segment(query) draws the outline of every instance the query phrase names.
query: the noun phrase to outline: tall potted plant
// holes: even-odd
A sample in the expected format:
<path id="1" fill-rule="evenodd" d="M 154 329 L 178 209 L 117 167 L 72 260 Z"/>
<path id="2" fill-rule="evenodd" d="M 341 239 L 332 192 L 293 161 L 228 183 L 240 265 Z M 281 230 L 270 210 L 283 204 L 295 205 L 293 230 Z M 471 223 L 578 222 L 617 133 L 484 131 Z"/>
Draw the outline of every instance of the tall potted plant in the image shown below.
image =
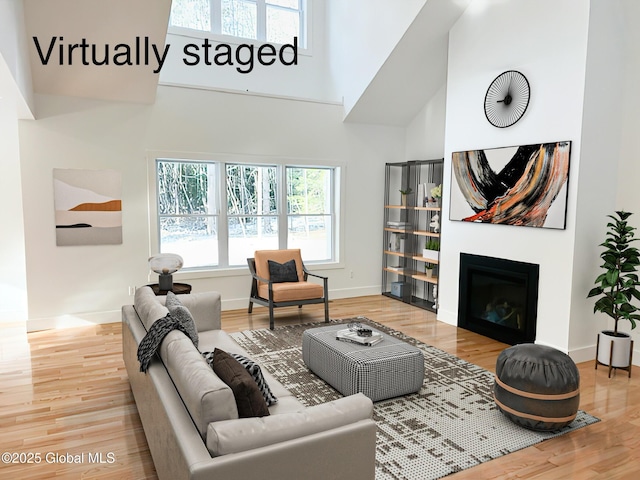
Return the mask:
<path id="1" fill-rule="evenodd" d="M 619 321 L 623 319 L 629 321 L 633 330 L 636 326 L 636 320 L 640 320 L 639 308 L 631 303 L 633 298 L 640 299 L 640 293 L 637 288 L 640 284 L 636 271 L 640 263 L 640 253 L 636 247 L 631 246 L 631 242 L 636 241 L 634 237 L 634 228 L 628 224 L 627 219 L 633 214 L 625 211 L 616 211 L 615 215 L 607 215 L 613 220 L 607 224 L 608 229 L 605 241 L 599 245 L 606 249 L 599 255 L 604 262 L 601 266 L 603 272 L 595 280 L 595 287 L 590 290 L 588 297 L 597 297 L 594 307 L 594 312 L 603 312 L 614 320 L 614 329 L 601 331 L 598 337 L 597 362 L 607 365 L 611 368 L 630 368 L 630 363 L 632 344 L 630 335 L 619 331 Z"/>

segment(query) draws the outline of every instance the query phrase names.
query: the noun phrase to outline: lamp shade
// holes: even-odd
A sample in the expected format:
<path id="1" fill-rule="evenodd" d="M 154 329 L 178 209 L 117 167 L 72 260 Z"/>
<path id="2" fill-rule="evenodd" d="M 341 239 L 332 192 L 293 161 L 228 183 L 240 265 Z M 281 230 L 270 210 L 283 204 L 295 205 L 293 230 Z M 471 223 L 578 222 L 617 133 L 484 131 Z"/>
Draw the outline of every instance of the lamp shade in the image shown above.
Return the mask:
<path id="1" fill-rule="evenodd" d="M 164 253 L 151 256 L 149 259 L 149 268 L 156 273 L 161 274 L 171 274 L 179 270 L 183 265 L 183 261 L 182 257 L 176 254 L 168 253 Z"/>

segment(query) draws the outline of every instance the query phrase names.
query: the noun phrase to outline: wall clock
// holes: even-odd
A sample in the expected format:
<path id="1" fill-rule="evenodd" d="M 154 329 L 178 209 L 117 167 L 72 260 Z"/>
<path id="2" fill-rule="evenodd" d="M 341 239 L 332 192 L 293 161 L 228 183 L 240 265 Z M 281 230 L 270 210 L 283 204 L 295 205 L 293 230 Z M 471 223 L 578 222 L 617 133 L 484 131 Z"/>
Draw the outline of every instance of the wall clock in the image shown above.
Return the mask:
<path id="1" fill-rule="evenodd" d="M 499 128 L 506 128 L 516 123 L 524 114 L 528 106 L 530 95 L 530 86 L 528 80 L 521 72 L 510 70 L 502 73 L 493 80 L 488 89 L 485 98 L 484 109 L 487 120 L 493 125 Z"/>

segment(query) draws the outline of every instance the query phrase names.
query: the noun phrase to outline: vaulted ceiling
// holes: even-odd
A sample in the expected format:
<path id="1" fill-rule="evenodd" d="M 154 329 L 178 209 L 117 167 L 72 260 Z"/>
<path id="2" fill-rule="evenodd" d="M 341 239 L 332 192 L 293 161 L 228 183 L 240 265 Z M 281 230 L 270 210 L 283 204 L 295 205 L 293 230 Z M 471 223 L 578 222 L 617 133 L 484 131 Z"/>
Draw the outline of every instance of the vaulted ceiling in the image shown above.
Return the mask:
<path id="1" fill-rule="evenodd" d="M 152 66 L 156 61 L 153 45 L 162 53 L 165 44 L 171 0 L 58 0 L 52 1 L 24 0 L 24 13 L 33 85 L 35 93 L 96 98 L 110 100 L 146 103 L 152 103 L 155 99 L 159 75 L 153 73 L 153 69 L 144 65 L 146 59 Z M 115 64 L 130 61 L 134 65 L 125 67 Z M 103 65 L 95 65 L 99 63 L 109 62 Z M 75 44 L 82 45 L 74 49 Z"/>
<path id="2" fill-rule="evenodd" d="M 154 103 L 160 74 L 152 72 L 164 50 L 171 0 L 23 0 L 26 37 L 33 89 L 35 93 L 143 103 Z M 448 32 L 472 0 L 425 0 L 425 5 L 352 108 L 346 114 L 346 121 L 400 126 L 407 125 L 431 97 L 446 83 Z M 134 64 L 125 68 L 117 64 L 126 61 Z"/>

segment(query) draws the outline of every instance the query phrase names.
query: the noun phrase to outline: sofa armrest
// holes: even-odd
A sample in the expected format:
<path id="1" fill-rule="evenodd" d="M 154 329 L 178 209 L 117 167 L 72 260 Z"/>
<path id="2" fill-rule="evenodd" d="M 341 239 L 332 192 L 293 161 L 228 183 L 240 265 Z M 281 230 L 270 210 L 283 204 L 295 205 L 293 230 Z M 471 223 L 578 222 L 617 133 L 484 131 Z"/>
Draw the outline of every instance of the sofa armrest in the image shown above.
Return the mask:
<path id="1" fill-rule="evenodd" d="M 198 332 L 221 329 L 221 297 L 220 292 L 210 291 L 181 295 L 179 295 L 180 302 L 189 310 L 194 319 Z M 157 296 L 150 287 L 145 286 L 137 289 L 135 294 L 134 305 L 136 311 L 147 331 L 155 321 L 166 316 L 169 310 L 165 307 L 166 296 Z"/>
<path id="2" fill-rule="evenodd" d="M 303 411 L 253 418 L 245 418 L 213 422 L 208 425 L 206 441 L 207 447 L 212 456 L 217 456 L 241 452 L 278 443 L 337 428 L 363 420 L 372 418 L 373 410 L 373 402 L 363 394 L 359 393 L 344 398 L 307 408 Z"/>

